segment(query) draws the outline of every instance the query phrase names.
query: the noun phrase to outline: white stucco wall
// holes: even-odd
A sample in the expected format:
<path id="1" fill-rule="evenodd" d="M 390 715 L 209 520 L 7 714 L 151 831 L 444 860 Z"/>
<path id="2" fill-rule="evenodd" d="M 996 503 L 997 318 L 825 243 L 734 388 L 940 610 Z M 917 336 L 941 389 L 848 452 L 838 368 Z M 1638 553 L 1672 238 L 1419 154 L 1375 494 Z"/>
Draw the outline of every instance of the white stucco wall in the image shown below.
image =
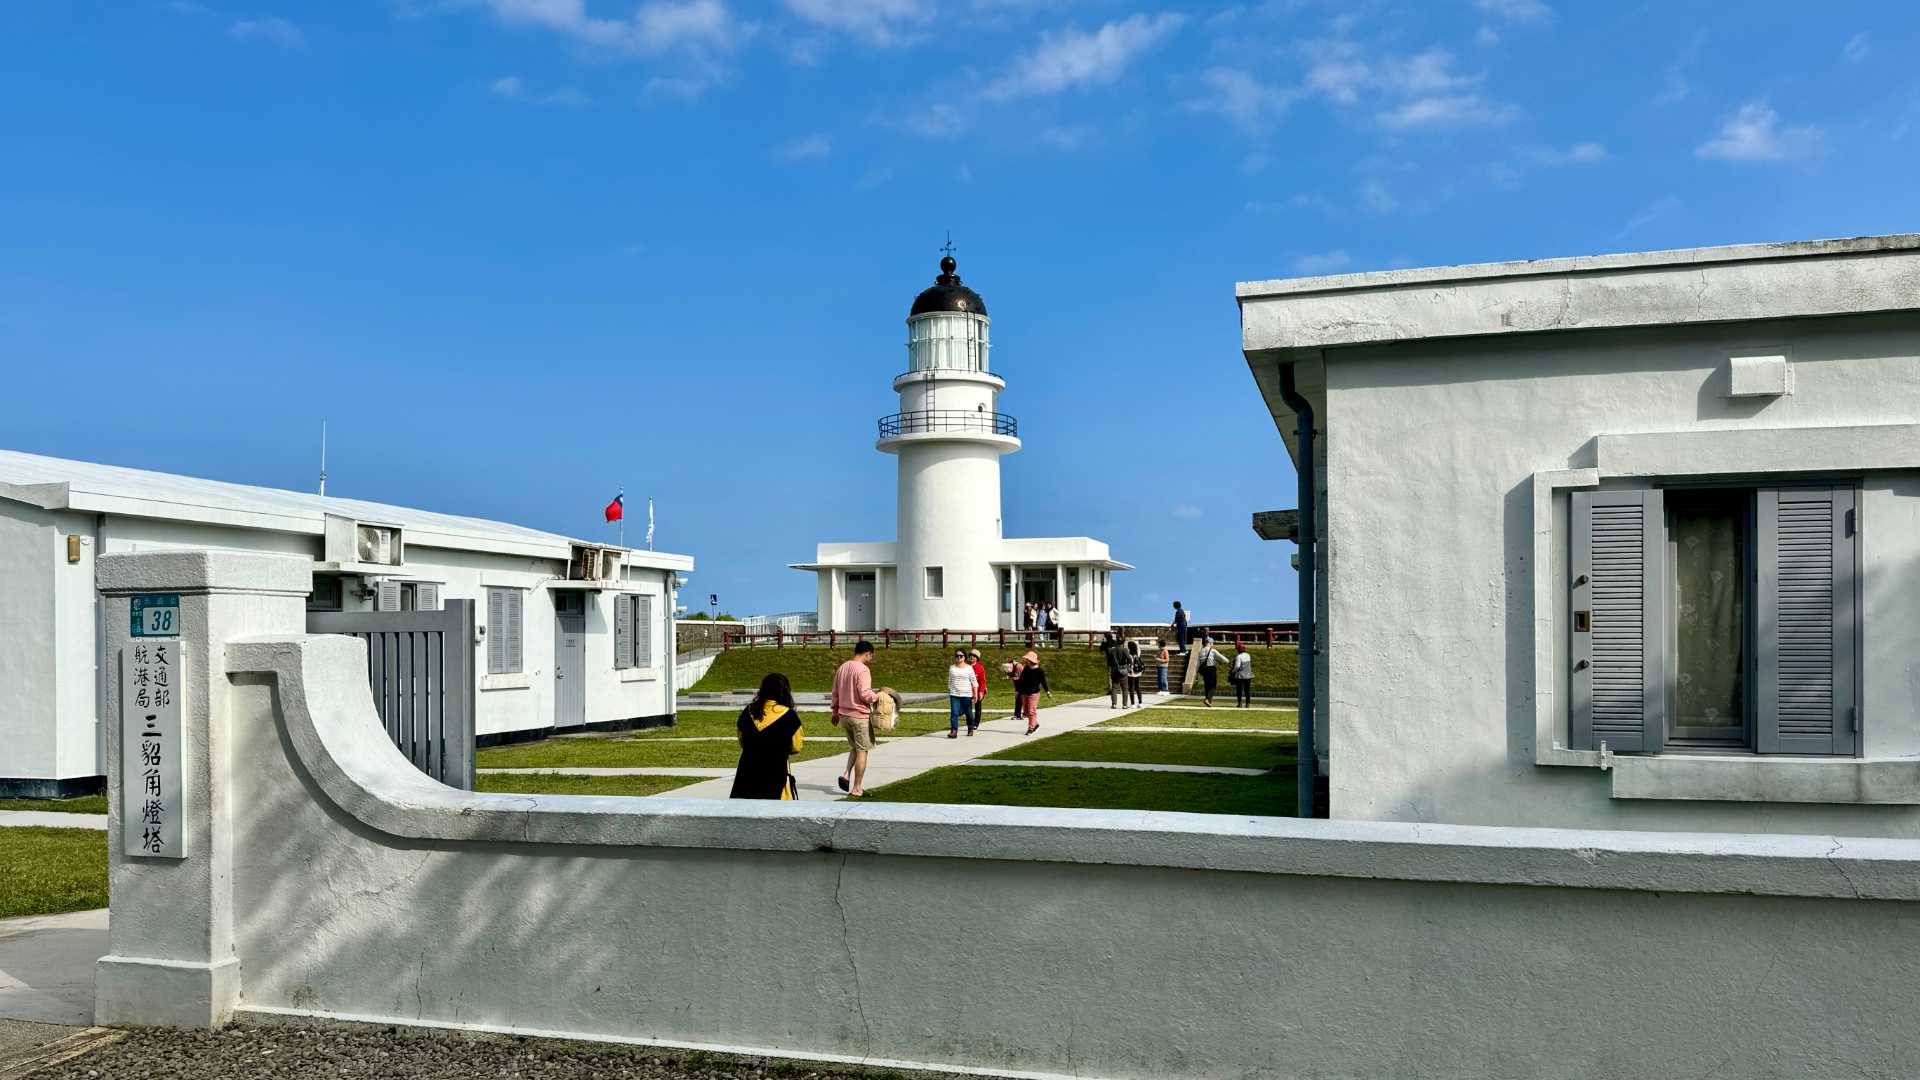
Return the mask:
<path id="1" fill-rule="evenodd" d="M 1920 843 L 1819 837 L 1659 835 L 1013 808 L 477 795 L 437 786 L 398 757 L 357 688 L 365 673 L 357 642 L 272 633 L 300 616 L 235 593 L 190 608 L 188 653 L 210 681 L 188 692 L 192 779 L 222 794 L 188 823 L 199 857 L 177 864 L 110 856 L 116 913 L 98 984 L 102 1023 L 215 1025 L 232 1016 L 315 1016 L 569 1034 L 1054 1077 L 1622 1080 L 1651 1076 L 1905 1076 L 1905 1025 L 1920 1007 L 1911 943 Z M 215 567 L 211 579 L 268 577 L 245 566 Z M 146 566 L 126 565 L 114 577 L 126 589 Z"/>
<path id="2" fill-rule="evenodd" d="M 1535 472 L 1595 466 L 1597 437 L 1670 432 L 1753 432 L 1920 421 L 1920 325 L 1909 315 L 1866 316 L 1417 342 L 1329 351 L 1325 408 L 1329 579 L 1327 719 L 1334 816 L 1365 819 L 1898 836 L 1920 836 L 1920 806 L 1614 799 L 1608 775 L 1596 769 L 1547 767 L 1535 764 L 1532 479 Z M 1867 470 L 1860 509 L 1864 589 L 1862 725 L 1870 758 L 1912 754 L 1920 742 L 1920 592 L 1914 589 L 1920 545 L 1920 453 L 1917 445 L 1908 470 Z M 1781 349 L 1792 356 L 1796 391 L 1785 398 L 1735 399 L 1724 396 L 1728 354 Z M 1564 510 L 1552 548 L 1558 582 L 1565 582 Z M 1554 639 L 1555 670 L 1564 668 L 1564 642 Z M 1734 456 L 1750 463 L 1764 436 Z"/>
<path id="3" fill-rule="evenodd" d="M 55 657 L 55 558 L 65 561 L 50 512 L 0 499 L 0 587 L 6 598 L 0 609 L 0 679 L 6 697 L 0 711 L 0 778 L 59 779 L 61 729 L 47 720 L 55 713 L 60 695 Z"/>

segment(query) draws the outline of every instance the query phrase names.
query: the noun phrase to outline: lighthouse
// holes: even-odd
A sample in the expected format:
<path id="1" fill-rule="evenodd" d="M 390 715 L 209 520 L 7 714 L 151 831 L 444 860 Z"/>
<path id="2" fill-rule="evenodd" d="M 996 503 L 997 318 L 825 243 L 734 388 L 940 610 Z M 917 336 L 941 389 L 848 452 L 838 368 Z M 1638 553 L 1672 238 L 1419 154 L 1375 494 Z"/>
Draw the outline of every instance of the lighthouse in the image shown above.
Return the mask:
<path id="1" fill-rule="evenodd" d="M 1053 604 L 1061 626 L 1105 630 L 1111 623 L 1111 572 L 1132 568 L 1111 559 L 1105 544 L 1087 537 L 1008 539 L 1004 536 L 1001 497 L 1001 457 L 1021 448 L 1017 420 L 1000 407 L 1007 381 L 991 369 L 990 315 L 980 294 L 963 282 L 949 244 L 933 283 L 915 295 L 906 317 L 906 367 L 890 378 L 898 410 L 878 418 L 875 447 L 897 458 L 896 540 L 892 542 L 821 543 L 814 562 L 790 565 L 818 574 L 819 628 L 856 632 L 890 629 L 979 631 L 1020 628 L 1027 602 Z"/>

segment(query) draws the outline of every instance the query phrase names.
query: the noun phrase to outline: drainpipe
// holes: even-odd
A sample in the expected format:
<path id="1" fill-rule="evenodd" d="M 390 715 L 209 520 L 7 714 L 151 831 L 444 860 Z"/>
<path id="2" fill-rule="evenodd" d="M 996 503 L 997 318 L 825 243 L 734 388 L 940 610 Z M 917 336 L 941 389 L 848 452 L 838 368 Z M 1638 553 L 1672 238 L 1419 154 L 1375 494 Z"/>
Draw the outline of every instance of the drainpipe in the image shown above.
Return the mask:
<path id="1" fill-rule="evenodd" d="M 1299 659 L 1297 780 L 1298 816 L 1303 819 L 1314 817 L 1317 768 L 1315 653 L 1317 642 L 1315 463 L 1313 413 L 1311 404 L 1297 392 L 1294 363 L 1280 367 L 1280 395 L 1296 415 L 1298 514 L 1296 541 L 1299 555 L 1298 582 Z"/>

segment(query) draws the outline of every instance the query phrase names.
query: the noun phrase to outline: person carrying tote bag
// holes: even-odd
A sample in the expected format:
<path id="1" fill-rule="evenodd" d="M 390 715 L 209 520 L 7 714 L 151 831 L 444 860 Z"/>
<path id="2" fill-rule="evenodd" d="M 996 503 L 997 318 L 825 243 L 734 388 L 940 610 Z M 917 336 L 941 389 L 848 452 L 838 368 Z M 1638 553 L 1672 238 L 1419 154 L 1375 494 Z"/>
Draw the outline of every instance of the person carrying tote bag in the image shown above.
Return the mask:
<path id="1" fill-rule="evenodd" d="M 789 758 L 802 750 L 804 735 L 801 719 L 794 707 L 788 678 L 778 672 L 766 675 L 755 698 L 741 711 L 736 727 L 741 753 L 730 798 L 746 799 L 793 800 L 798 798 L 797 782 L 788 769 Z"/>

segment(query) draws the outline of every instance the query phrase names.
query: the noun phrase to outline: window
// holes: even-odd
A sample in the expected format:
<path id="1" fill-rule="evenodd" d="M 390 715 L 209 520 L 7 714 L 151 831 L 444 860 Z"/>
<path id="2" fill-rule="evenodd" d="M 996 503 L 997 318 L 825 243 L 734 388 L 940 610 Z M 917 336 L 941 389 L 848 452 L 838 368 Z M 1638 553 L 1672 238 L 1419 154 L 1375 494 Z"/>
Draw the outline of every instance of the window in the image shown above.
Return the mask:
<path id="1" fill-rule="evenodd" d="M 944 594 L 943 567 L 932 566 L 925 568 L 925 598 L 934 599 L 943 598 Z"/>
<path id="2" fill-rule="evenodd" d="M 1852 488 L 1674 488 L 1575 492 L 1573 497 L 1570 738 L 1575 748 L 1639 752 L 1718 749 L 1790 754 L 1853 754 L 1856 746 L 1855 494 Z"/>
<path id="3" fill-rule="evenodd" d="M 644 594 L 620 593 L 615 596 L 614 613 L 615 652 L 614 665 L 615 669 L 636 668 L 650 668 L 654 666 L 652 624 L 653 596 Z"/>
<path id="4" fill-rule="evenodd" d="M 1004 614 L 1013 611 L 1013 572 L 1011 568 L 1003 568 L 1001 572 L 1000 593 L 1000 611 Z"/>
<path id="5" fill-rule="evenodd" d="M 342 580 L 339 576 L 318 574 L 313 577 L 313 585 L 306 604 L 307 611 L 340 611 L 343 607 L 343 591 Z"/>
<path id="6" fill-rule="evenodd" d="M 523 672 L 523 651 L 522 636 L 524 591 L 516 588 L 490 587 L 487 591 L 487 630 L 486 634 L 487 670 L 489 674 L 518 673 Z"/>
<path id="7" fill-rule="evenodd" d="M 1068 611 L 1076 611 L 1080 610 L 1080 591 L 1079 587 L 1080 575 L 1079 567 L 1070 567 L 1065 570 L 1066 582 L 1065 587 Z"/>

